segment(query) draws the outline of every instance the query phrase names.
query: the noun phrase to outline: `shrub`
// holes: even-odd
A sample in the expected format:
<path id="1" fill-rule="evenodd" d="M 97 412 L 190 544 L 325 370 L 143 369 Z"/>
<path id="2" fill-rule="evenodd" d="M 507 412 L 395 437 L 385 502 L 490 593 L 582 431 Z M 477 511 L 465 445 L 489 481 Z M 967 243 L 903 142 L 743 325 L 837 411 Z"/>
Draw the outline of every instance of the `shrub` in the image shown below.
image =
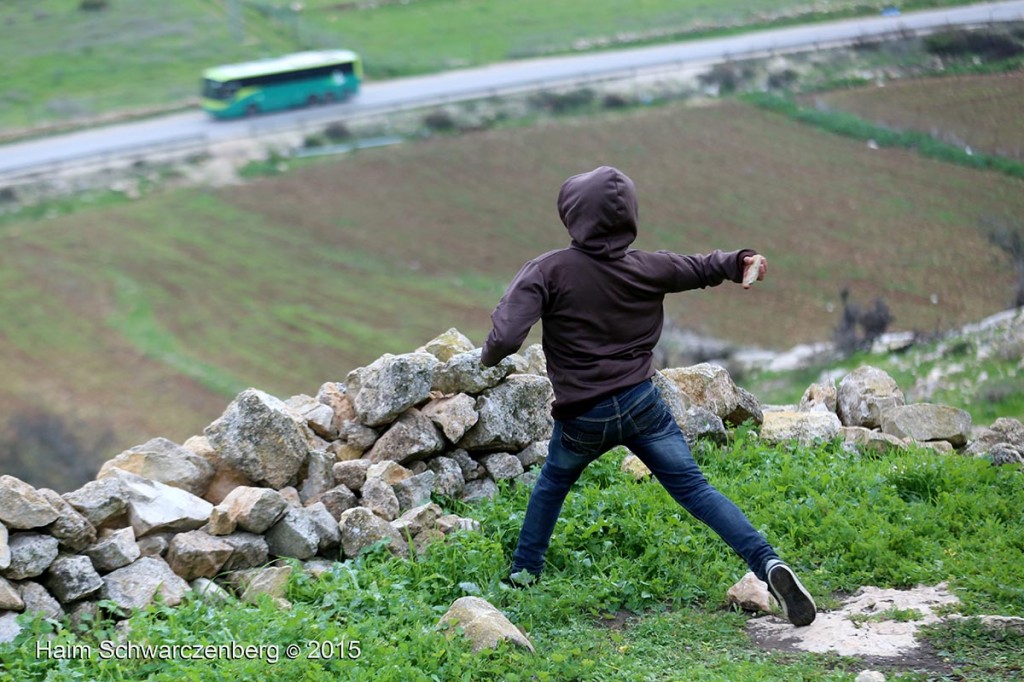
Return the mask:
<path id="1" fill-rule="evenodd" d="M 351 138 L 353 134 L 343 122 L 335 122 L 328 125 L 325 129 L 323 135 L 333 143 L 342 142 Z"/>
<path id="2" fill-rule="evenodd" d="M 591 105 L 594 99 L 594 91 L 585 88 L 562 93 L 550 92 L 540 92 L 530 97 L 530 102 L 536 107 L 557 114 L 562 114 L 580 110 Z"/>
<path id="3" fill-rule="evenodd" d="M 431 112 L 424 116 L 423 123 L 429 130 L 436 132 L 450 132 L 456 129 L 457 126 L 454 118 L 450 113 L 441 110 Z"/>

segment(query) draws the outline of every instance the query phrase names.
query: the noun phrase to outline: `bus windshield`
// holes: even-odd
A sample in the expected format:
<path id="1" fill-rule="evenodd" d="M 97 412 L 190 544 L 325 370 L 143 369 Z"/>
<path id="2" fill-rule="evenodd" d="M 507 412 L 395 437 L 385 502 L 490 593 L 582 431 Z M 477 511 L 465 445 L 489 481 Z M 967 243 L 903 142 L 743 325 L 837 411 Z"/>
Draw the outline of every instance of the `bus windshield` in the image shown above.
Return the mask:
<path id="1" fill-rule="evenodd" d="M 216 100 L 227 100 L 231 98 L 237 89 L 237 83 L 232 81 L 224 82 L 208 79 L 204 79 L 203 84 L 203 97 Z"/>

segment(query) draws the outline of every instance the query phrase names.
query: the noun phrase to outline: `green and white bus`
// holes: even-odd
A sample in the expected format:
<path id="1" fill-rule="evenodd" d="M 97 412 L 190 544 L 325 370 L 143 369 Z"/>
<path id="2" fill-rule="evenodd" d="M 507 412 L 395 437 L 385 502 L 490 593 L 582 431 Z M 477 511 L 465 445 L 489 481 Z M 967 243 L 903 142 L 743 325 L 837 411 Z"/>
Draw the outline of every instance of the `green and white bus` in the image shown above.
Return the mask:
<path id="1" fill-rule="evenodd" d="M 353 95 L 358 91 L 363 75 L 362 62 L 357 54 L 347 50 L 325 50 L 300 52 L 276 58 L 213 67 L 203 72 L 202 108 L 214 117 L 220 119 L 255 115 L 259 113 L 342 100 Z"/>

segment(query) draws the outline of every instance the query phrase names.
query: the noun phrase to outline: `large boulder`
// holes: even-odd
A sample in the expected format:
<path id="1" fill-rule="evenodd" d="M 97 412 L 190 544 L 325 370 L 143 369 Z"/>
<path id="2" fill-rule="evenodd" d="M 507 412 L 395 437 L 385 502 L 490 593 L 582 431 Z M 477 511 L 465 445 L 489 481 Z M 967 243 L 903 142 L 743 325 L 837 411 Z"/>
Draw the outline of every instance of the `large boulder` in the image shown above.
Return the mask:
<path id="1" fill-rule="evenodd" d="M 802 412 L 809 411 L 816 411 L 837 412 L 838 392 L 834 380 L 812 384 L 805 391 L 800 401 L 798 410 Z"/>
<path id="2" fill-rule="evenodd" d="M 105 573 L 124 567 L 141 557 L 141 550 L 135 538 L 134 530 L 130 526 L 123 529 L 103 531 L 96 543 L 85 549 L 85 553 L 92 561 L 96 569 Z"/>
<path id="3" fill-rule="evenodd" d="M 106 478 L 114 468 L 133 473 L 148 479 L 186 490 L 192 494 L 200 497 L 204 496 L 214 474 L 214 466 L 203 457 L 165 438 L 155 438 L 143 444 L 128 449 L 102 465 L 97 478 Z"/>
<path id="4" fill-rule="evenodd" d="M 175 574 L 186 580 L 193 580 L 197 578 L 212 578 L 217 575 L 233 552 L 233 547 L 230 543 L 199 530 L 177 534 L 171 541 L 167 554 L 166 561 Z"/>
<path id="5" fill-rule="evenodd" d="M 438 628 L 444 630 L 460 631 L 471 640 L 473 651 L 497 647 L 501 642 L 506 641 L 534 653 L 534 647 L 528 638 L 495 607 L 481 597 L 467 596 L 456 600 L 438 622 Z"/>
<path id="6" fill-rule="evenodd" d="M 407 410 L 428 398 L 438 360 L 428 353 L 412 353 L 397 356 L 386 354 L 369 365 L 350 372 L 347 378 L 347 393 L 360 422 L 371 427 L 388 424 Z"/>
<path id="7" fill-rule="evenodd" d="M 661 373 L 676 385 L 680 392 L 687 396 L 692 404 L 706 408 L 722 419 L 733 413 L 739 405 L 740 399 L 736 386 L 727 370 L 720 366 L 708 363 L 702 363 L 688 367 L 665 369 Z"/>
<path id="8" fill-rule="evenodd" d="M 256 483 L 278 489 L 291 485 L 306 460 L 312 435 L 303 420 L 280 400 L 256 389 L 247 389 L 231 403 L 220 418 L 205 429 L 205 434 L 218 456 Z"/>
<path id="9" fill-rule="evenodd" d="M 224 511 L 232 522 L 241 530 L 256 533 L 262 533 L 274 525 L 284 512 L 287 504 L 280 493 L 271 489 L 247 486 L 236 487 L 217 508 Z"/>
<path id="10" fill-rule="evenodd" d="M 302 560 L 309 559 L 316 555 L 320 539 L 320 534 L 311 512 L 305 508 L 289 507 L 281 518 L 265 535 L 270 553 L 277 556 L 296 558 Z"/>
<path id="11" fill-rule="evenodd" d="M 965 445 L 971 430 L 971 416 L 966 411 L 948 406 L 925 403 L 920 403 L 895 407 L 882 412 L 881 427 L 883 432 L 899 438 L 925 442 L 930 441 L 946 441 L 955 447 L 961 447 Z"/>
<path id="12" fill-rule="evenodd" d="M 551 385 L 548 379 L 534 375 L 515 374 L 510 376 L 502 383 L 483 392 L 477 400 L 476 409 L 480 416 L 478 422 L 459 440 L 458 447 L 468 450 L 489 451 L 518 451 L 535 441 L 549 438 L 553 424 L 550 414 L 550 403 L 553 397 Z"/>
<path id="13" fill-rule="evenodd" d="M 433 422 L 418 410 L 410 408 L 378 439 L 364 457 L 372 462 L 390 460 L 402 463 L 412 462 L 443 450 L 444 442 Z"/>
<path id="14" fill-rule="evenodd" d="M 882 370 L 869 366 L 862 366 L 844 377 L 840 383 L 838 390 L 836 411 L 843 426 L 860 426 L 868 428 L 880 428 L 882 414 L 892 408 L 905 405 L 905 396 L 893 378 Z"/>
<path id="15" fill-rule="evenodd" d="M 46 526 L 58 518 L 59 513 L 42 494 L 29 484 L 13 476 L 4 475 L 0 477 L 0 522 L 12 529 L 31 529 Z"/>
<path id="16" fill-rule="evenodd" d="M 704 407 L 697 405 L 693 405 L 684 412 L 681 420 L 677 417 L 677 423 L 686 438 L 687 442 L 691 445 L 702 439 L 718 443 L 726 443 L 728 434 L 723 421 L 716 413 Z"/>

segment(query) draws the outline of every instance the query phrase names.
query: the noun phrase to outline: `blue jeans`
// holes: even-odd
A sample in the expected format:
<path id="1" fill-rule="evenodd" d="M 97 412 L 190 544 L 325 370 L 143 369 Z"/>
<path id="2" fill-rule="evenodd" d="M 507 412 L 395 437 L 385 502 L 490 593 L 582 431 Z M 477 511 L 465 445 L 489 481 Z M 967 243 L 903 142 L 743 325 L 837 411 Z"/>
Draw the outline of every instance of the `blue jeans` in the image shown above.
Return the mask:
<path id="1" fill-rule="evenodd" d="M 604 400 L 580 417 L 564 421 L 555 420 L 547 459 L 533 488 L 513 559 L 513 571 L 524 569 L 538 576 L 542 572 L 546 552 L 565 497 L 587 465 L 615 446 L 624 445 L 640 458 L 672 497 L 691 514 L 711 528 L 743 559 L 759 579 L 766 580 L 764 568 L 769 559 L 778 559 L 776 552 L 756 530 L 738 507 L 708 483 L 692 456 L 684 436 L 652 381 L 648 380 Z"/>

